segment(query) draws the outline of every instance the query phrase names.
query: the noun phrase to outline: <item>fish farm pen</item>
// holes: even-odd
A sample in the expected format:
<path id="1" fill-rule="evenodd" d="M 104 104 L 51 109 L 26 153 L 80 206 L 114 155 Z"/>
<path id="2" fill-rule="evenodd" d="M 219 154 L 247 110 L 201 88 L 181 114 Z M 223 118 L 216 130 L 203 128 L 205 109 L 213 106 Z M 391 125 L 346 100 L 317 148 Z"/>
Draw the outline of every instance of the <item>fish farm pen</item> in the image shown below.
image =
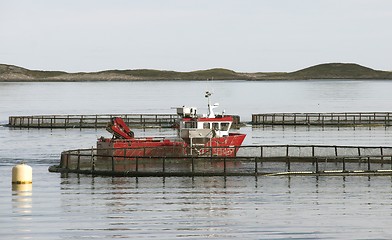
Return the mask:
<path id="1" fill-rule="evenodd" d="M 135 127 L 172 127 L 179 117 L 175 114 L 98 114 L 96 115 L 47 115 L 25 116 L 10 116 L 8 126 L 12 127 L 27 128 L 105 128 L 112 118 L 117 117 L 121 117 L 128 126 Z"/>
<path id="2" fill-rule="evenodd" d="M 117 117 L 121 117 L 127 125 L 131 127 L 144 128 L 152 127 L 167 128 L 173 127 L 176 123 L 178 119 L 178 114 L 98 114 L 94 115 L 46 115 L 24 116 L 9 116 L 9 120 L 8 127 L 27 128 L 105 128 L 112 118 Z M 235 115 L 231 115 L 233 118 L 233 127 L 240 125 L 240 117 Z"/>
<path id="3" fill-rule="evenodd" d="M 274 113 L 256 114 L 252 114 L 252 125 L 306 125 L 329 126 L 346 126 L 369 125 L 392 126 L 392 113 L 388 112 L 352 112 L 348 113 Z"/>
<path id="4" fill-rule="evenodd" d="M 97 114 L 93 115 L 46 115 L 24 116 L 9 116 L 8 127 L 29 128 L 105 128 L 113 117 L 121 117 L 128 126 L 142 128 L 153 127 L 168 128 L 173 126 L 178 119 L 178 115 L 174 114 Z M 392 126 L 392 112 L 351 112 L 349 113 L 274 113 L 252 114 L 252 119 L 250 124 L 255 125 L 300 125 L 307 126 L 311 125 L 318 126 Z M 237 127 L 241 126 L 240 116 L 236 115 L 231 115 L 233 118 L 233 127 Z"/>
<path id="5" fill-rule="evenodd" d="M 87 174 L 109 176 L 129 176 L 133 177 L 154 176 L 160 177 L 179 176 L 250 176 L 267 175 L 271 176 L 282 175 L 306 175 L 310 174 L 321 175 L 392 175 L 392 147 L 377 147 L 302 145 L 261 145 L 257 146 L 246 146 L 236 147 L 232 149 L 224 148 L 225 151 L 236 151 L 236 157 L 220 157 L 211 155 L 212 149 L 206 152 L 202 156 L 198 155 L 185 154 L 181 156 L 177 155 L 155 156 L 135 156 L 131 154 L 135 149 L 98 149 L 93 148 L 64 151 L 61 155 L 60 165 L 49 167 L 50 172 Z M 188 152 L 197 152 L 184 149 L 183 153 Z"/>

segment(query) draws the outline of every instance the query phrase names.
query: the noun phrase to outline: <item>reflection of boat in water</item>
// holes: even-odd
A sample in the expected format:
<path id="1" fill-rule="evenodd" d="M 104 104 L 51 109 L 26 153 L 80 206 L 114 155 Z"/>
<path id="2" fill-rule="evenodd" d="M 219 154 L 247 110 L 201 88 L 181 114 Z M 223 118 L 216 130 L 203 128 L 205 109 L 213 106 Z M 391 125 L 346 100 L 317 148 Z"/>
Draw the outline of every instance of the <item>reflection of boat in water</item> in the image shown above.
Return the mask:
<path id="1" fill-rule="evenodd" d="M 121 118 L 113 118 L 106 129 L 113 134 L 113 138 L 106 138 L 102 137 L 98 140 L 97 145 L 98 153 L 102 155 L 131 157 L 144 156 L 185 156 L 190 155 L 205 156 L 235 156 L 244 139 L 247 134 L 235 133 L 231 133 L 230 130 L 233 123 L 233 116 L 216 115 L 213 110 L 218 104 L 210 105 L 210 99 L 211 93 L 207 91 L 205 97 L 208 98 L 208 114 L 204 115 L 197 114 L 197 109 L 193 107 L 185 107 L 177 108 L 177 113 L 180 118 L 178 124 L 178 137 L 174 139 L 153 137 L 139 138 L 134 137 L 134 134 L 124 122 Z"/>

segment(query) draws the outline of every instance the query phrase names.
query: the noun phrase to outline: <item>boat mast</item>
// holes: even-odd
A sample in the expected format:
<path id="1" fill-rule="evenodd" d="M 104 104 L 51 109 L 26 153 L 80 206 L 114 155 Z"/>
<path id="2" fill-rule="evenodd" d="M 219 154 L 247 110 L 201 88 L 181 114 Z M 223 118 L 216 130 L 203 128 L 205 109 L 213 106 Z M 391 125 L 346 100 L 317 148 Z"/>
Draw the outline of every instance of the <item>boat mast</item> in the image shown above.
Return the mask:
<path id="1" fill-rule="evenodd" d="M 210 118 L 215 118 L 215 115 L 213 111 L 214 110 L 212 109 L 217 107 L 215 103 L 214 106 L 212 106 L 210 101 L 210 97 L 212 94 L 212 92 L 208 91 L 206 91 L 205 96 L 207 98 L 208 102 L 208 113 L 207 117 Z"/>

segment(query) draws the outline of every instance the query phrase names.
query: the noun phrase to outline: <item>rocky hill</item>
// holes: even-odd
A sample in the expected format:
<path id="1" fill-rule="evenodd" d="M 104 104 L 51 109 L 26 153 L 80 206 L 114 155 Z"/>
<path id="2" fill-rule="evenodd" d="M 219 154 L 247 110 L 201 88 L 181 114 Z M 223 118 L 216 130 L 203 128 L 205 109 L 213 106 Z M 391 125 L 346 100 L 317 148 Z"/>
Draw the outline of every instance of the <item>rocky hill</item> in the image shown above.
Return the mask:
<path id="1" fill-rule="evenodd" d="M 275 72 L 241 73 L 226 69 L 218 68 L 214 69 L 186 72 L 164 71 L 144 69 L 138 70 L 110 70 L 98 72 L 93 72 L 87 73 L 83 72 L 77 73 L 69 73 L 61 71 L 47 71 L 31 70 L 16 66 L 10 65 L 0 64 L 0 81 L 69 81 L 124 81 L 147 80 L 205 80 L 209 79 L 220 80 L 287 80 L 326 79 L 392 79 L 392 72 L 375 70 L 357 64 L 345 63 L 329 63 L 314 66 L 294 72 Z"/>

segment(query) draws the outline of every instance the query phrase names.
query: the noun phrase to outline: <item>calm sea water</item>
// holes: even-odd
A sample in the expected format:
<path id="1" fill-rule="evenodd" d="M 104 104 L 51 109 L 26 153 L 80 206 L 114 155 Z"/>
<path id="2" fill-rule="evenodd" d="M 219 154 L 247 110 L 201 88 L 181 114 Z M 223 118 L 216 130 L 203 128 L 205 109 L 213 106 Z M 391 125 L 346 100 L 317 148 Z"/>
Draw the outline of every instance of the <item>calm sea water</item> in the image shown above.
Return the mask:
<path id="1" fill-rule="evenodd" d="M 392 235 L 390 224 L 392 212 L 392 177 L 226 177 L 164 178 L 121 178 L 95 177 L 72 174 L 65 176 L 48 172 L 48 166 L 58 163 L 60 152 L 67 149 L 89 148 L 95 145 L 96 138 L 110 135 L 101 129 L 12 129 L 0 126 L 0 237 L 6 239 L 108 239 L 112 238 L 159 239 L 185 238 L 190 239 L 229 239 L 233 238 L 264 239 L 390 239 Z M 173 107 L 185 105 L 199 107 L 199 112 L 206 111 L 205 89 L 214 91 L 213 100 L 220 103 L 220 110 L 225 109 L 226 113 L 240 115 L 242 121 L 250 121 L 252 113 L 279 112 L 391 111 L 392 94 L 388 91 L 392 88 L 392 81 L 326 81 L 267 82 L 227 81 L 201 82 L 118 82 L 58 83 L 0 83 L 0 124 L 6 124 L 10 115 L 129 113 L 174 113 Z M 391 146 L 392 136 L 390 127 L 333 128 L 309 127 L 252 127 L 248 125 L 238 130 L 248 134 L 245 144 L 321 144 Z M 33 189 L 11 189 L 11 172 L 12 166 L 23 160 L 33 167 Z M 174 131 L 170 129 L 135 129 L 136 135 L 175 135 Z"/>

